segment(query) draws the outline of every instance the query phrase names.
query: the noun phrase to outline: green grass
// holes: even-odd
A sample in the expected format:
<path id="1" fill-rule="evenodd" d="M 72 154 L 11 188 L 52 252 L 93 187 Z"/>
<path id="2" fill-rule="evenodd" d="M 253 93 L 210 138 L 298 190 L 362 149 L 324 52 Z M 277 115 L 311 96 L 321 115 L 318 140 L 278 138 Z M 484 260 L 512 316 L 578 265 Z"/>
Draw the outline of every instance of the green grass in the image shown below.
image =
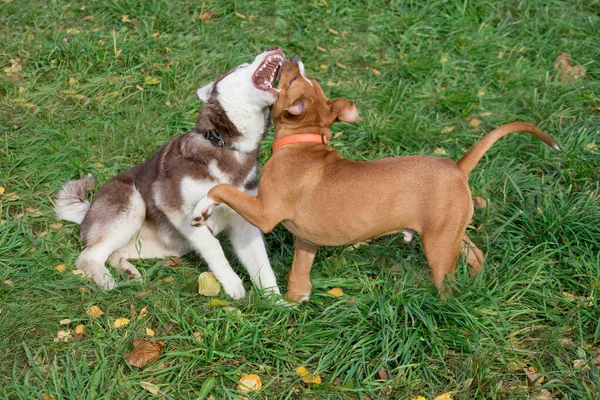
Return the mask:
<path id="1" fill-rule="evenodd" d="M 600 149 L 600 55 L 600 5 L 594 1 L 351 1 L 203 2 L 122 0 L 106 2 L 17 0 L 0 2 L 0 167 L 0 185 L 7 190 L 0 198 L 0 398 L 30 399 L 49 394 L 61 399 L 152 398 L 139 382 L 158 384 L 162 398 L 198 398 L 208 392 L 217 399 L 240 397 L 235 388 L 241 374 L 258 373 L 265 387 L 248 398 L 317 399 L 431 398 L 450 391 L 453 399 L 535 399 L 543 388 L 558 399 L 594 399 L 600 395 L 600 367 L 592 362 L 600 350 Z M 76 224 L 54 225 L 52 197 L 64 182 L 91 171 L 101 183 L 147 158 L 170 137 L 191 128 L 200 106 L 195 89 L 275 43 L 290 56 L 299 56 L 329 96 L 355 100 L 363 118 L 356 124 L 339 124 L 333 145 L 348 158 L 364 160 L 396 155 L 430 154 L 440 147 L 455 161 L 486 131 L 515 119 L 534 123 L 558 139 L 562 152 L 553 151 L 529 135 L 513 135 L 496 144 L 469 177 L 473 194 L 488 199 L 488 207 L 476 211 L 469 234 L 487 256 L 483 274 L 472 281 L 463 260 L 458 264 L 457 297 L 442 303 L 431 284 L 419 240 L 405 245 L 399 237 L 384 237 L 359 248 L 322 248 L 313 271 L 314 292 L 310 303 L 293 310 L 273 308 L 250 289 L 248 299 L 230 304 L 241 313 L 207 306 L 207 299 L 193 293 L 197 275 L 208 268 L 200 258 L 188 255 L 180 267 L 164 267 L 158 259 L 136 262 L 145 275 L 143 283 L 126 282 L 114 292 L 100 291 L 92 282 L 70 273 L 82 245 Z M 160 360 L 140 371 L 123 360 L 136 338 L 144 337 L 147 326 L 166 344 Z M 293 237 L 280 227 L 266 237 L 270 257 L 283 289 L 293 252 Z M 588 71 L 583 80 L 560 83 L 552 65 L 559 52 L 567 52 Z M 67 343 L 53 341 L 64 318 L 85 326 L 85 334 Z M 108 323 L 119 317 L 131 318 L 130 307 L 148 307 L 148 317 L 113 330 Z M 307 386 L 293 371 L 303 365 L 322 376 L 323 384 Z M 532 366 L 546 378 L 540 388 L 528 387 L 524 373 L 515 367 Z M 94 320 L 84 313 L 93 304 L 106 313 Z M 325 292 L 338 285 L 347 296 L 333 299 Z M 5 72 L 12 60 L 20 59 L 21 71 Z M 245 281 L 249 281 L 227 246 L 227 253 Z M 270 134 L 263 145 L 262 162 L 269 157 Z M 199 19 L 208 10 L 214 15 L 207 23 Z M 67 264 L 67 273 L 56 272 L 56 264 Z M 476 128 L 469 124 L 475 116 L 483 122 Z M 385 369 L 391 379 L 380 379 L 379 370 Z M 586 367 L 574 367 L 575 360 L 584 360 Z M 200 343 L 193 333 L 204 334 Z"/>

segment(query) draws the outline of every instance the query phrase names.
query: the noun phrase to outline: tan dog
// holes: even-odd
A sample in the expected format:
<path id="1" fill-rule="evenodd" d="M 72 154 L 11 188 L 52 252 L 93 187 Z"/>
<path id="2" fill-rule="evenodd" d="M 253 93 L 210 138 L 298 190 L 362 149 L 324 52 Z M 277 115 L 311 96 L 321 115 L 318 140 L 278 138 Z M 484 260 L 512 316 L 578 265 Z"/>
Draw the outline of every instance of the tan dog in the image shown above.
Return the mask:
<path id="1" fill-rule="evenodd" d="M 350 244 L 403 231 L 407 240 L 416 232 L 420 234 L 435 285 L 442 290 L 444 277 L 455 272 L 455 266 L 460 252 L 468 254 L 473 276 L 481 271 L 483 255 L 464 233 L 473 213 L 473 206 L 467 176 L 485 153 L 499 138 L 514 132 L 530 132 L 557 150 L 557 144 L 550 136 L 530 124 L 521 122 L 504 125 L 489 133 L 457 162 L 444 158 L 424 156 L 395 157 L 366 162 L 348 161 L 325 143 L 331 134 L 330 127 L 336 121 L 354 122 L 358 116 L 354 103 L 344 99 L 329 101 L 316 81 L 306 77 L 301 60 L 291 59 L 284 62 L 278 87 L 281 94 L 270 110 L 275 126 L 274 154 L 264 166 L 256 197 L 229 185 L 217 185 L 197 204 L 192 225 L 212 224 L 208 219 L 215 204 L 225 203 L 266 234 L 280 223 L 296 236 L 295 254 L 289 280 L 287 297 L 296 303 L 308 300 L 311 288 L 309 274 L 318 246 L 336 246 Z"/>

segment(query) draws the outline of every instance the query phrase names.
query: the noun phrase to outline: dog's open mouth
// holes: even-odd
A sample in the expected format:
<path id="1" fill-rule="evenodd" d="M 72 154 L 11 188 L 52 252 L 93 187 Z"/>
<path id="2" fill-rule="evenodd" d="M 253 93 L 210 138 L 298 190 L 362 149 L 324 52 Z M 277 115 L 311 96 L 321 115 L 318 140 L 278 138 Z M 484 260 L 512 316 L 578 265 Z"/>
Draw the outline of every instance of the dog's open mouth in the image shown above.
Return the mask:
<path id="1" fill-rule="evenodd" d="M 267 56 L 254 73 L 252 79 L 253 83 L 258 90 L 268 91 L 276 96 L 279 94 L 279 89 L 273 88 L 273 86 L 278 75 L 283 59 L 283 53 L 279 50 Z"/>

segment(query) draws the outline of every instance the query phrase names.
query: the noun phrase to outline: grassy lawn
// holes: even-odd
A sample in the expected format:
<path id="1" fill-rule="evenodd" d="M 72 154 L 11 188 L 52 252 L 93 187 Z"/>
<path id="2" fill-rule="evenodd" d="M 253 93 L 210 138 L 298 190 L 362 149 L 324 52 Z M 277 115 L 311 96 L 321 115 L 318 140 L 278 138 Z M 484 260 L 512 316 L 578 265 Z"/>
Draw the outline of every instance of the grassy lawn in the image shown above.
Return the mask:
<path id="1" fill-rule="evenodd" d="M 163 0 L 83 1 L 0 0 L 0 184 L 5 190 L 0 199 L 0 399 L 44 399 L 240 398 L 236 385 L 242 374 L 259 374 L 263 390 L 243 396 L 259 399 L 431 399 L 447 391 L 453 399 L 595 399 L 600 394 L 600 4 L 595 1 L 483 1 L 456 0 L 231 2 Z M 260 298 L 226 244 L 226 251 L 250 292 L 246 300 L 235 302 L 221 294 L 231 308 L 211 307 L 208 298 L 195 294 L 195 279 L 208 267 L 199 257 L 188 255 L 180 266 L 163 266 L 161 259 L 135 262 L 145 276 L 143 282 L 124 281 L 114 292 L 101 291 L 89 280 L 71 273 L 82 245 L 77 225 L 55 220 L 52 198 L 64 182 L 91 171 L 101 183 L 147 158 L 171 137 L 190 130 L 201 105 L 194 90 L 271 45 L 281 45 L 288 56 L 301 56 L 309 75 L 317 78 L 330 98 L 345 97 L 355 101 L 363 118 L 356 124 L 337 124 L 333 146 L 350 159 L 365 160 L 397 155 L 438 155 L 457 159 L 486 132 L 503 123 L 519 120 L 532 122 L 556 138 L 563 151 L 557 153 L 530 135 L 512 135 L 496 144 L 469 177 L 473 195 L 487 199 L 487 207 L 476 211 L 468 233 L 487 256 L 483 274 L 471 281 L 464 259 L 458 264 L 456 297 L 442 303 L 431 282 L 419 239 L 405 245 L 401 237 L 387 236 L 360 247 L 321 248 L 313 272 L 314 293 L 310 302 L 294 310 L 273 307 Z M 270 258 L 283 289 L 293 253 L 293 237 L 281 226 L 266 237 Z M 160 359 L 142 369 L 128 365 L 124 357 L 135 339 L 148 338 L 147 327 L 166 345 Z M 552 65 L 560 52 L 570 53 L 574 63 L 588 69 L 584 78 L 563 82 Z M 305 384 L 295 371 L 301 365 L 321 376 L 322 384 Z M 54 340 L 58 331 L 70 329 L 73 338 L 66 342 Z M 260 154 L 263 162 L 268 158 L 272 135 L 268 135 Z M 95 304 L 105 315 L 92 319 L 85 311 Z M 541 378 L 530 385 L 522 368 L 528 368 Z M 346 295 L 335 299 L 326 292 L 339 286 Z M 151 395 L 139 382 L 155 384 L 160 392 Z M 110 327 L 120 317 L 132 320 L 122 328 Z M 84 334 L 73 334 L 78 324 L 84 325 Z M 146 306 L 145 318 L 133 318 Z"/>

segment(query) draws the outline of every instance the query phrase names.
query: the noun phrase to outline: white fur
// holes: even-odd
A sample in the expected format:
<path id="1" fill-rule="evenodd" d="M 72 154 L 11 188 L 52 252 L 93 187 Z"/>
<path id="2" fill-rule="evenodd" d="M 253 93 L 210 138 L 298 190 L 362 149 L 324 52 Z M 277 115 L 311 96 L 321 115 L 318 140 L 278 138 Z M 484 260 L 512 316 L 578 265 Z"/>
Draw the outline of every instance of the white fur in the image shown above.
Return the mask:
<path id="1" fill-rule="evenodd" d="M 304 65 L 302 61 L 298 60 L 297 64 L 299 69 L 299 71 L 304 80 L 306 80 L 312 87 L 313 85 L 313 83 L 307 78 L 305 74 Z"/>

